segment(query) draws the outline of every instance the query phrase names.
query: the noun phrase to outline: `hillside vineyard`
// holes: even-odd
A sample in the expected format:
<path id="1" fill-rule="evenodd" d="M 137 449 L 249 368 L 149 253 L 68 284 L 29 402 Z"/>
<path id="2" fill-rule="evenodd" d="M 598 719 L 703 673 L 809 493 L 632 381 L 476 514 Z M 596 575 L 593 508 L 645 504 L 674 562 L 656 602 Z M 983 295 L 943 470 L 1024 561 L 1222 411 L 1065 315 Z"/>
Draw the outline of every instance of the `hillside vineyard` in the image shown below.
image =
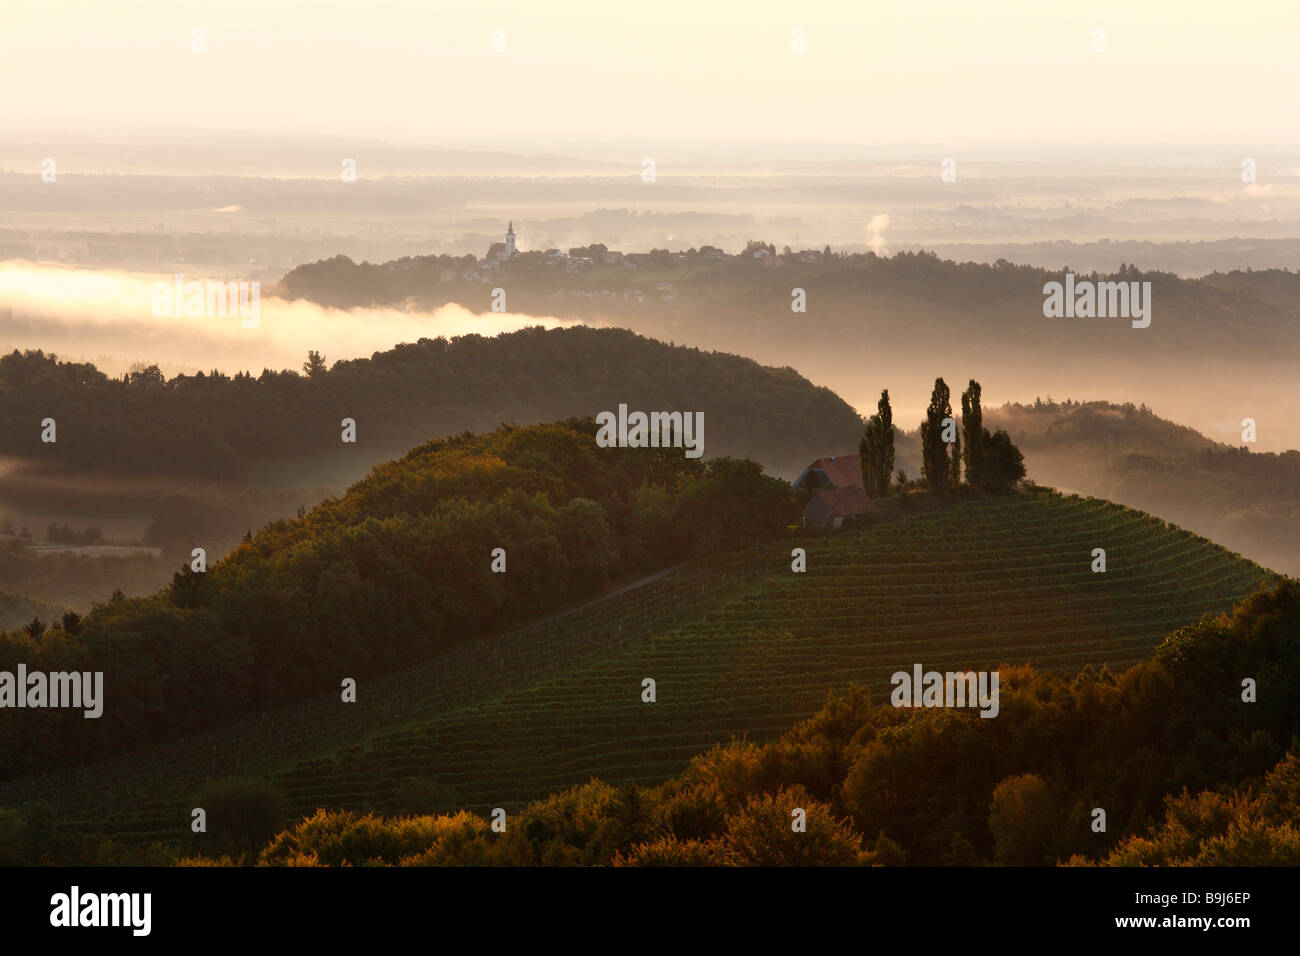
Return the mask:
<path id="1" fill-rule="evenodd" d="M 487 679 L 497 657 L 488 646 L 447 658 L 437 675 L 445 687 L 482 686 L 470 703 L 452 696 L 438 713 L 435 695 L 419 707 L 396 705 L 399 684 L 376 686 L 343 709 L 335 696 L 310 706 L 324 721 L 293 719 L 293 711 L 273 717 L 275 732 L 259 734 L 255 724 L 200 748 L 178 744 L 155 751 L 113 776 L 116 811 L 105 816 L 90 780 L 49 783 L 27 796 L 55 799 L 78 824 L 131 844 L 170 838 L 188 810 L 186 792 L 165 793 L 169 780 L 198 780 L 220 753 L 266 748 L 242 770 L 265 772 L 286 793 L 293 816 L 304 817 L 320 807 L 398 812 L 411 781 L 435 782 L 443 809 L 506 810 L 595 776 L 612 783 L 652 784 L 676 774 L 696 753 L 736 736 L 769 741 L 821 707 L 828 692 L 864 684 L 876 700 L 888 700 L 891 674 L 918 661 L 939 672 L 1025 664 L 1064 675 L 1102 664 L 1116 671 L 1147 658 L 1168 632 L 1229 607 L 1276 576 L 1214 544 L 1157 519 L 1107 502 L 1044 492 L 976 501 L 831 538 L 773 542 L 719 563 L 692 563 L 653 583 L 595 604 L 600 615 L 535 633 L 527 667 L 502 684 Z M 349 727 L 352 739 L 331 755 L 304 755 L 334 738 L 333 725 Z M 789 545 L 805 547 L 807 572 L 792 572 Z M 1110 562 L 1105 574 L 1092 571 L 1092 550 L 1104 546 Z M 655 703 L 641 700 L 642 681 L 656 680 Z M 386 710 L 372 730 L 360 731 L 374 707 Z"/>

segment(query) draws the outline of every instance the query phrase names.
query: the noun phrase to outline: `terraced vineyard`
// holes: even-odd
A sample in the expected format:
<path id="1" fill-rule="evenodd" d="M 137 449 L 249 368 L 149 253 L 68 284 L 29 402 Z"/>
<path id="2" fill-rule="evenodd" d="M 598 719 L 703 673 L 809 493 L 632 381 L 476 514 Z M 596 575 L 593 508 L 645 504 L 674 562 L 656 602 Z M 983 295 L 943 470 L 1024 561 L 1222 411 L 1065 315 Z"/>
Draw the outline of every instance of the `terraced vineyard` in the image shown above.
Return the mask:
<path id="1" fill-rule="evenodd" d="M 1043 493 L 1031 497 L 978 501 L 832 538 L 777 543 L 750 558 L 750 566 L 769 568 L 699 621 L 655 631 L 635 645 L 567 661 L 568 671 L 534 685 L 395 728 L 275 774 L 297 815 L 320 806 L 393 811 L 401 781 L 415 777 L 442 789 L 441 807 L 509 808 L 594 775 L 615 782 L 655 782 L 678 772 L 693 754 L 736 735 L 769 740 L 821 706 L 828 691 L 859 682 L 884 695 L 891 674 L 919 662 L 929 669 L 992 669 L 1001 664 L 1030 663 L 1042 669 L 1072 672 L 1089 663 L 1120 669 L 1148 656 L 1172 629 L 1224 610 L 1275 576 L 1251 562 L 1155 518 L 1107 502 Z M 189 819 L 180 796 L 137 804 L 97 826 L 126 839 L 160 836 L 160 821 Z M 790 572 L 789 548 L 807 547 L 807 573 Z M 640 702 L 644 677 L 657 681 L 657 703 Z M 1106 550 L 1107 573 L 1091 572 L 1093 548 Z"/>

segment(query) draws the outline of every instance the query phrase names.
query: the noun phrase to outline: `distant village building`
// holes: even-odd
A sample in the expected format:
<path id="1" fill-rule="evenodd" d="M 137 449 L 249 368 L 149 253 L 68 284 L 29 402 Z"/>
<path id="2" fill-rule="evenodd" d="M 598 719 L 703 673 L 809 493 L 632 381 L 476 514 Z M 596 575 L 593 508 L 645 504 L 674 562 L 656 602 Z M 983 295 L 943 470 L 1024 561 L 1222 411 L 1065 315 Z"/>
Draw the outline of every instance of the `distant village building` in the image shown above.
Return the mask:
<path id="1" fill-rule="evenodd" d="M 485 258 L 489 261 L 497 261 L 509 259 L 518 255 L 516 247 L 516 239 L 512 220 L 508 225 L 505 241 L 492 243 Z"/>
<path id="2" fill-rule="evenodd" d="M 819 528 L 840 528 L 845 521 L 878 510 L 864 490 L 859 455 L 843 455 L 817 459 L 803 470 L 793 483 L 794 490 L 810 495 L 803 511 L 804 526 Z"/>

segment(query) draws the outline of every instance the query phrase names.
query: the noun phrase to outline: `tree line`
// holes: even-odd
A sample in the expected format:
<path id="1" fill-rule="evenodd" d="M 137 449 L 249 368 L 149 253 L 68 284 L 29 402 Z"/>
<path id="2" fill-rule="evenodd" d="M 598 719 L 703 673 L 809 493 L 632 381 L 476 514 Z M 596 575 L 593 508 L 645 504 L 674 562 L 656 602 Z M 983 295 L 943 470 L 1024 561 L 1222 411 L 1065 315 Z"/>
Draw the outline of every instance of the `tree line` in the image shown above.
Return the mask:
<path id="1" fill-rule="evenodd" d="M 406 343 L 367 358 L 334 361 L 312 349 L 302 369 L 181 374 L 167 379 L 155 365 L 113 378 L 88 363 L 66 362 L 38 350 L 0 355 L 0 453 L 48 469 L 89 473 L 245 482 L 256 461 L 303 459 L 297 487 L 317 487 L 322 463 L 371 455 L 368 466 L 435 437 L 492 429 L 504 421 L 525 424 L 592 415 L 626 401 L 633 408 L 693 409 L 707 414 L 709 455 L 756 458 L 775 470 L 794 472 L 812 458 L 856 436 L 862 424 L 855 410 L 830 390 L 816 386 L 790 368 L 768 368 L 743 357 L 664 343 L 623 330 L 578 327 L 559 329 L 531 328 L 487 338 L 476 334 Z M 358 444 L 349 448 L 340 443 L 340 420 L 346 416 L 358 422 Z M 57 421 L 57 442 L 42 442 L 42 419 Z"/>
<path id="2" fill-rule="evenodd" d="M 965 487 L 992 494 L 1000 494 L 1011 490 L 1026 474 L 1022 455 L 1004 429 L 991 433 L 983 425 L 980 384 L 972 378 L 962 395 L 960 429 L 953 415 L 950 389 L 942 377 L 936 379 L 925 417 L 920 425 L 922 481 L 930 492 L 942 498 L 952 497 Z M 866 421 L 858 448 L 864 489 L 871 498 L 885 497 L 893 487 L 900 491 L 908 485 L 904 471 L 893 474 L 896 432 L 893 423 L 888 389 L 882 391 L 876 412 Z"/>

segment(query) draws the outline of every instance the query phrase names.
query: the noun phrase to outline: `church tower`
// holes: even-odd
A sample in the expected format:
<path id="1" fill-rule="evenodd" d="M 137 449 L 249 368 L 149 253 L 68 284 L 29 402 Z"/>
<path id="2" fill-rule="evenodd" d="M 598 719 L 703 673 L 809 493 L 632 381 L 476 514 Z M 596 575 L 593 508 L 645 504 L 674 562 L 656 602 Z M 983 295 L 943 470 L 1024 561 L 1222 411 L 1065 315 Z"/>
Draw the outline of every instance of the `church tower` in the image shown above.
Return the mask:
<path id="1" fill-rule="evenodd" d="M 513 222 L 511 221 L 508 226 L 505 243 L 505 257 L 510 258 L 516 256 L 516 243 L 515 234 L 513 228 Z"/>

